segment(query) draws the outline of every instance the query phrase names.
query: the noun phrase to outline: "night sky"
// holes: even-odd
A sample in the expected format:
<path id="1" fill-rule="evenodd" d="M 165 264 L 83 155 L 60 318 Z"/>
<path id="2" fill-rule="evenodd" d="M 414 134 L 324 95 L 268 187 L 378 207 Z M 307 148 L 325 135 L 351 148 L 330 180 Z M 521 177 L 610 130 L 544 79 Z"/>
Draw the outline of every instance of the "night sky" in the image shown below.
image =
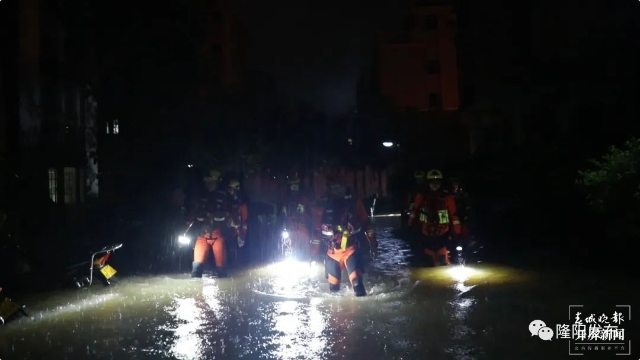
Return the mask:
<path id="1" fill-rule="evenodd" d="M 241 18 L 245 23 L 250 41 L 248 52 L 250 64 L 272 75 L 290 101 L 295 102 L 297 97 L 330 114 L 345 112 L 355 106 L 356 83 L 362 67 L 369 64 L 378 30 L 389 22 L 401 21 L 407 10 L 405 5 L 411 1 L 403 0 L 388 0 L 380 1 L 374 6 L 361 0 L 348 2 L 340 1 L 328 1 L 313 3 L 288 0 L 256 1 L 249 6 L 242 9 Z"/>

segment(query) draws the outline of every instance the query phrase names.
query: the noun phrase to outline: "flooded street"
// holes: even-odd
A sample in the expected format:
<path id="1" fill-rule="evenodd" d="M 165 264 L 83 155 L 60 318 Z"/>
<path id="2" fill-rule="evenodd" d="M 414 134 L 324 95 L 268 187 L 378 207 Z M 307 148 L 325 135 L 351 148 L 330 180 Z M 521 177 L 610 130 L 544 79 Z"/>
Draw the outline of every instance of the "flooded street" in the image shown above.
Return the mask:
<path id="1" fill-rule="evenodd" d="M 235 274 L 229 279 L 208 278 L 193 280 L 184 275 L 123 278 L 115 287 L 62 292 L 46 298 L 27 301 L 31 316 L 0 329 L 0 359 L 278 359 L 513 359 L 568 358 L 568 340 L 543 341 L 529 333 L 528 326 L 533 319 L 541 319 L 554 329 L 553 324 L 568 323 L 567 310 L 569 304 L 602 305 L 608 313 L 615 304 L 634 302 L 630 290 L 638 285 L 554 266 L 542 258 L 544 273 L 487 265 L 469 265 L 465 268 L 410 269 L 407 263 L 408 250 L 402 241 L 392 238 L 391 228 L 379 228 L 380 254 L 365 275 L 369 297 L 354 299 L 351 289 L 345 286 L 339 294 L 330 294 L 321 266 L 311 267 L 305 263 L 276 264 Z"/>

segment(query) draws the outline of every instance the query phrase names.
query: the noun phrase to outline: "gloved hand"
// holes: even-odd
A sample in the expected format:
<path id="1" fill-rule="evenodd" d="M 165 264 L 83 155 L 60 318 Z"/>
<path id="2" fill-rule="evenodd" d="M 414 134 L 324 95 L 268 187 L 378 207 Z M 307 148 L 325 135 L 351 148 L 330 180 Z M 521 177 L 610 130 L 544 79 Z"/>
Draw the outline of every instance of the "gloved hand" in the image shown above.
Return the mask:
<path id="1" fill-rule="evenodd" d="M 377 249 L 371 249 L 370 251 L 370 255 L 372 259 L 376 259 L 378 255 L 378 253 Z"/>
<path id="2" fill-rule="evenodd" d="M 238 245 L 239 247 L 243 247 L 245 245 L 245 241 L 243 237 L 239 236 L 237 237 Z"/>

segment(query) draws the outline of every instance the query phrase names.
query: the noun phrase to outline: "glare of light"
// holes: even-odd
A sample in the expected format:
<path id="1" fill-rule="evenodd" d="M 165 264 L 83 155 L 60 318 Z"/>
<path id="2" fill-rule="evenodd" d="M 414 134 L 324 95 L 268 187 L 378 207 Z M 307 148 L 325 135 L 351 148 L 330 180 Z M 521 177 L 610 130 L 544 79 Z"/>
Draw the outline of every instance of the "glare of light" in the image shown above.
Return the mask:
<path id="1" fill-rule="evenodd" d="M 304 277 L 307 277 L 314 273 L 317 268 L 314 263 L 310 263 L 305 261 L 301 261 L 291 258 L 290 258 L 274 264 L 268 268 L 275 273 L 278 277 L 283 278 L 297 280 Z"/>
<path id="2" fill-rule="evenodd" d="M 219 289 L 217 284 L 215 281 L 211 283 L 206 283 L 203 287 L 202 291 L 205 302 L 214 313 L 218 316 L 221 312 L 222 306 L 219 299 L 220 298 Z"/>
<path id="3" fill-rule="evenodd" d="M 184 298 L 180 299 L 176 299 L 176 307 L 173 313 L 179 321 L 179 325 L 175 330 L 175 342 L 170 350 L 177 358 L 186 359 L 195 359 L 202 358 L 203 349 L 201 340 L 198 333 L 201 329 L 203 324 L 202 316 L 202 310 L 198 307 L 195 298 Z"/>
<path id="4" fill-rule="evenodd" d="M 290 236 L 289 232 L 285 230 L 285 231 L 282 232 L 282 237 L 285 239 L 289 239 L 290 237 Z"/>
<path id="5" fill-rule="evenodd" d="M 278 303 L 275 313 L 278 314 L 275 320 L 274 329 L 279 332 L 279 336 L 273 338 L 278 346 L 277 355 L 277 359 L 321 358 L 322 353 L 326 350 L 328 342 L 325 334 L 327 325 L 326 319 L 319 309 L 317 304 L 306 304 L 296 301 L 284 301 Z"/>
<path id="6" fill-rule="evenodd" d="M 187 167 L 189 168 L 193 168 L 194 165 L 192 164 L 188 164 Z"/>
<path id="7" fill-rule="evenodd" d="M 186 245 L 190 243 L 191 241 L 191 240 L 188 236 L 182 235 L 181 234 L 178 238 L 179 243 L 182 245 Z"/>
<path id="8" fill-rule="evenodd" d="M 386 141 L 381 144 L 385 147 L 391 147 L 395 144 L 394 143 L 389 141 Z"/>
<path id="9" fill-rule="evenodd" d="M 447 269 L 447 273 L 455 280 L 460 283 L 464 282 L 474 275 L 478 273 L 478 271 L 468 267 L 464 266 L 452 266 Z"/>
<path id="10" fill-rule="evenodd" d="M 373 215 L 373 217 L 399 217 L 402 215 L 399 213 L 395 213 L 393 214 L 381 214 Z"/>
<path id="11" fill-rule="evenodd" d="M 457 246 L 456 249 L 458 251 L 462 251 L 462 247 L 461 246 Z"/>

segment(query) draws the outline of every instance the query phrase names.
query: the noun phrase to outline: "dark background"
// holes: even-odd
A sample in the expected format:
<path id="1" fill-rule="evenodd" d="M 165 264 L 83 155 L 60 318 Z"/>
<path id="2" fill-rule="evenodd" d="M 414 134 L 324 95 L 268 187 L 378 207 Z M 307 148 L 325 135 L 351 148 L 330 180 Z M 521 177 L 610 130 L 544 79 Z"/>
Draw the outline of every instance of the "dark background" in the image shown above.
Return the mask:
<path id="1" fill-rule="evenodd" d="M 143 234 L 151 239 L 138 246 L 157 248 L 146 262 L 173 258 L 171 246 L 148 245 L 172 235 L 178 210 L 167 204 L 167 192 L 174 187 L 190 187 L 201 176 L 196 172 L 229 160 L 241 152 L 261 155 L 260 167 L 282 172 L 332 161 L 352 166 L 374 164 L 383 167 L 391 165 L 400 170 L 392 181 L 394 194 L 404 193 L 415 169 L 440 168 L 448 175 L 460 175 L 476 203 L 480 237 L 494 244 L 494 253 L 552 249 L 570 259 L 583 252 L 589 257 L 621 257 L 621 249 L 637 236 L 637 229 L 620 231 L 624 226 L 615 221 L 621 210 L 597 213 L 588 208 L 584 193 L 575 185 L 579 170 L 589 165 L 588 159 L 602 155 L 607 148 L 638 135 L 638 12 L 640 4 L 634 1 L 460 1 L 452 2 L 458 17 L 457 39 L 460 103 L 456 116 L 473 119 L 483 116 L 504 118 L 502 126 L 491 129 L 485 145 L 474 153 L 454 158 L 434 156 L 422 148 L 426 137 L 419 136 L 402 145 L 402 153 L 380 156 L 380 140 L 389 137 L 404 139 L 424 131 L 408 111 L 386 108 L 377 85 L 378 32 L 403 27 L 412 1 L 299 3 L 290 1 L 237 3 L 234 10 L 237 21 L 238 67 L 242 69 L 242 89 L 216 95 L 205 107 L 198 100 L 199 71 L 197 45 L 206 34 L 192 20 L 199 14 L 198 1 L 98 2 L 70 0 L 40 5 L 44 12 L 59 14 L 67 39 L 64 67 L 43 55 L 40 70 L 56 72 L 59 83 L 91 84 L 98 106 L 98 128 L 117 118 L 123 130 L 117 140 L 100 135 L 98 141 L 101 184 L 117 190 L 117 196 L 92 200 L 77 223 L 59 220 L 73 212 L 48 203 L 42 179 L 35 175 L 57 147 L 46 143 L 58 130 L 43 134 L 36 151 L 22 147 L 19 96 L 24 77 L 18 57 L 20 35 L 17 0 L 0 1 L 0 22 L 3 143 L 3 199 L 9 212 L 22 223 L 21 242 L 45 248 L 101 242 L 121 236 L 131 238 Z M 507 131 L 516 124 L 523 129 L 521 139 Z M 343 143 L 346 138 L 355 138 L 358 146 L 350 148 Z M 47 22 L 40 31 L 43 35 L 54 31 Z M 60 153 L 61 163 L 78 156 Z M 185 165 L 194 163 L 199 168 L 187 173 Z"/>

